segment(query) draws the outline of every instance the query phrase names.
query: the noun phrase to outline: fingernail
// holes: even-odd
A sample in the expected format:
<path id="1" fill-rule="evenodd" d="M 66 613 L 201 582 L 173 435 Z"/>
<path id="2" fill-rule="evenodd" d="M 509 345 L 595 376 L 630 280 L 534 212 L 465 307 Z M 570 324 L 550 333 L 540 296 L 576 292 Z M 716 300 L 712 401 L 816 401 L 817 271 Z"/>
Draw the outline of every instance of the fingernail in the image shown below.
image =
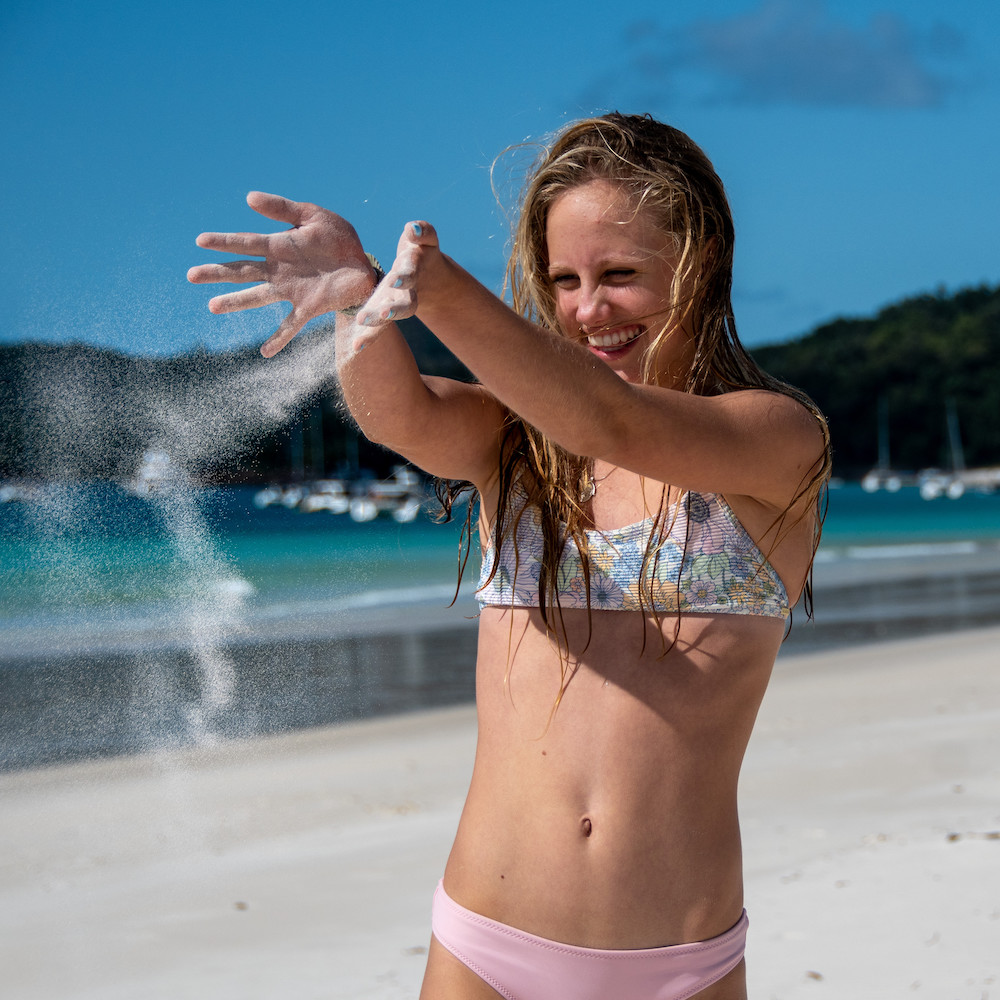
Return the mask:
<path id="1" fill-rule="evenodd" d="M 391 309 L 386 313 L 385 319 L 389 320 L 393 319 L 393 318 L 395 314 L 395 310 Z"/>
<path id="2" fill-rule="evenodd" d="M 393 285 L 394 288 L 401 288 L 403 283 L 401 278 L 397 278 Z"/>
<path id="3" fill-rule="evenodd" d="M 412 229 L 414 233 L 418 237 L 422 235 L 422 228 L 419 223 L 412 223 Z"/>

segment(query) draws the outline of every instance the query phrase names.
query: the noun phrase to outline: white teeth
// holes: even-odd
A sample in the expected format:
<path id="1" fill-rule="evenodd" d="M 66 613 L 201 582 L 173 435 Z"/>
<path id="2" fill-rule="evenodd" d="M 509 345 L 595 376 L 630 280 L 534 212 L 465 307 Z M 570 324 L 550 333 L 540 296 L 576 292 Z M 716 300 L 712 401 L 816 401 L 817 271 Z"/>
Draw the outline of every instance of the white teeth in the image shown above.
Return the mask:
<path id="1" fill-rule="evenodd" d="M 601 348 L 607 348 L 616 347 L 630 342 L 640 336 L 643 332 L 641 328 L 637 327 L 633 327 L 623 331 L 616 331 L 605 334 L 596 334 L 590 335 L 587 339 L 590 346 Z"/>

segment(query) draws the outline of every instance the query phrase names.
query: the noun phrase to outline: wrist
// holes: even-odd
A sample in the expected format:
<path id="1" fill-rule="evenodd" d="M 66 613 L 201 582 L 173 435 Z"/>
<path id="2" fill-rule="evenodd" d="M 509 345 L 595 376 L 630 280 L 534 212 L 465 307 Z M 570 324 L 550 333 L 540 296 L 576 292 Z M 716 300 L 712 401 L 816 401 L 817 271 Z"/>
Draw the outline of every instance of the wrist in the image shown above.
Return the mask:
<path id="1" fill-rule="evenodd" d="M 420 292 L 417 305 L 416 315 L 428 326 L 435 322 L 447 321 L 457 316 L 462 316 L 465 322 L 465 311 L 469 305 L 469 289 L 479 284 L 469 273 L 446 254 L 437 252 L 424 259 L 421 268 Z"/>
<path id="2" fill-rule="evenodd" d="M 384 269 L 374 255 L 366 252 L 365 255 L 372 270 L 373 282 L 371 289 L 362 301 L 354 305 L 338 309 L 337 312 L 350 317 L 356 316 L 359 311 L 364 307 L 385 275 Z"/>

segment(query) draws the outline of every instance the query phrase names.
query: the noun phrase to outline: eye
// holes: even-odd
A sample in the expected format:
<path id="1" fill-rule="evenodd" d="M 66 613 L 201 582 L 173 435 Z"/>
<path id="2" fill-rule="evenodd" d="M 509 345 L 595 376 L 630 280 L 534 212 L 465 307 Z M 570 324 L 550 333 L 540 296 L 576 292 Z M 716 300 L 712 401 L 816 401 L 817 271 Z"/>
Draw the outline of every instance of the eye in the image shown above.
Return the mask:
<path id="1" fill-rule="evenodd" d="M 557 287 L 565 289 L 572 288 L 577 284 L 579 279 L 575 274 L 567 273 L 552 275 L 550 279 L 551 284 Z"/>
<path id="2" fill-rule="evenodd" d="M 637 273 L 634 269 L 620 268 L 622 269 L 612 269 L 605 272 L 605 278 L 612 283 L 621 284 L 626 283 L 634 279 Z"/>

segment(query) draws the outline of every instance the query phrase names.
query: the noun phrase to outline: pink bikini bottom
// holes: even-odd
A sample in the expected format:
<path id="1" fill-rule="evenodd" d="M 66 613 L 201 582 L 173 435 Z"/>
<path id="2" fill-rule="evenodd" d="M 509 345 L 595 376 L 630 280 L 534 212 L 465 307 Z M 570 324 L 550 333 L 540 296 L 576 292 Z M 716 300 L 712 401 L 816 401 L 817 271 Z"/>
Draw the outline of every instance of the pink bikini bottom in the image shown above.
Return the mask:
<path id="1" fill-rule="evenodd" d="M 745 910 L 733 928 L 707 941 L 636 950 L 611 950 L 576 947 L 538 937 L 476 914 L 450 899 L 440 882 L 433 898 L 432 933 L 443 946 L 507 1000 L 686 1000 L 723 977 L 738 965 L 743 956 L 748 922 Z"/>

